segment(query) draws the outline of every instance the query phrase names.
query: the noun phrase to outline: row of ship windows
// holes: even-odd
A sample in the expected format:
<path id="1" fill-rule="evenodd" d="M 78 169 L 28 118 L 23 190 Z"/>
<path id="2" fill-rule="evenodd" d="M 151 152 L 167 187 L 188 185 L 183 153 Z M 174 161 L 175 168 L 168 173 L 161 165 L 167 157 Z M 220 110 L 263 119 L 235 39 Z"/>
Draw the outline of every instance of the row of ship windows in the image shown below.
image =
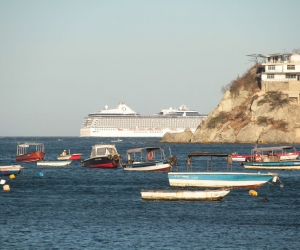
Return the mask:
<path id="1" fill-rule="evenodd" d="M 92 123 L 87 123 L 86 126 L 93 126 L 91 125 L 98 127 L 112 127 L 129 128 L 133 127 L 144 128 L 155 127 L 159 128 L 172 127 L 196 127 L 201 123 L 196 122 L 194 123 L 190 123 L 166 124 L 152 124 L 151 126 L 144 124 L 140 124 L 124 123 L 120 123 L 102 122 L 96 122 Z"/>
<path id="2" fill-rule="evenodd" d="M 145 126 L 137 124 L 120 124 L 102 123 L 95 123 L 95 126 L 102 127 L 100 126 L 104 126 L 108 127 L 111 126 L 123 128 L 128 128 L 132 127 L 145 128 L 153 127 L 157 128 L 174 127 L 196 127 L 200 124 L 199 123 L 189 124 L 170 124 L 154 124 L 151 126 Z"/>
<path id="3" fill-rule="evenodd" d="M 135 133 L 161 133 L 164 131 L 132 131 Z M 94 133 L 97 133 L 99 130 L 95 131 L 91 131 Z M 108 130 L 113 130 L 111 129 L 105 129 Z M 87 133 L 89 133 L 88 131 Z"/>
<path id="4" fill-rule="evenodd" d="M 115 124 L 126 124 L 129 126 L 133 125 L 134 124 L 136 126 L 148 126 L 146 127 L 153 126 L 168 126 L 176 124 L 200 124 L 202 120 L 200 122 L 199 120 L 195 121 L 183 122 L 185 121 L 169 122 L 157 122 L 149 123 L 145 122 L 127 121 L 120 121 L 102 120 L 95 120 L 97 119 L 93 120 L 95 123 L 104 124 L 113 124 L 114 126 L 118 126 Z"/>
<path id="5" fill-rule="evenodd" d="M 295 65 L 287 65 L 287 70 L 295 70 Z M 275 70 L 275 65 L 270 65 L 269 67 L 268 65 L 268 70 Z"/>
<path id="6" fill-rule="evenodd" d="M 94 128 L 95 131 L 106 130 L 117 130 L 121 131 L 124 129 L 120 128 L 119 129 L 113 128 Z M 149 131 L 154 130 L 154 128 L 149 128 L 144 131 L 148 130 Z M 129 130 L 134 130 L 132 131 L 136 130 L 133 128 Z M 157 130 L 161 130 L 163 129 L 158 129 L 157 127 Z M 184 128 L 183 126 L 182 128 Z M 140 129 L 139 131 L 141 131 Z"/>

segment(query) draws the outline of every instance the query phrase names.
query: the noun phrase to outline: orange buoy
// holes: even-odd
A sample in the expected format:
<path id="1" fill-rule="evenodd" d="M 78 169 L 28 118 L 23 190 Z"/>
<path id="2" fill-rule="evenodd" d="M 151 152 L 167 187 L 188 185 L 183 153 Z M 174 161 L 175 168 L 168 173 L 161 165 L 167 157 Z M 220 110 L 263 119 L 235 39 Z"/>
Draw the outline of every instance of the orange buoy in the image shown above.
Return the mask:
<path id="1" fill-rule="evenodd" d="M 152 160 L 154 156 L 154 152 L 152 151 L 148 152 L 148 153 L 147 157 L 148 155 L 148 160 Z"/>
<path id="2" fill-rule="evenodd" d="M 3 190 L 6 191 L 10 191 L 10 187 L 7 183 L 6 185 L 3 185 Z"/>
<path id="3" fill-rule="evenodd" d="M 253 190 L 249 190 L 249 195 L 252 196 L 258 196 L 258 195 L 257 191 Z"/>

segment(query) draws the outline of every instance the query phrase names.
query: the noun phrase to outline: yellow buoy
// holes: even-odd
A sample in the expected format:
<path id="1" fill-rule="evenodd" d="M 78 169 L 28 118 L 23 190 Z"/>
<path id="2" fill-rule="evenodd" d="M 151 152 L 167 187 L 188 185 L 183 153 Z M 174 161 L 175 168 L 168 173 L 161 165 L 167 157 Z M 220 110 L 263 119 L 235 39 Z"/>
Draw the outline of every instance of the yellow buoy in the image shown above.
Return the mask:
<path id="1" fill-rule="evenodd" d="M 249 195 L 252 196 L 258 196 L 258 195 L 257 191 L 253 190 L 249 190 Z"/>
<path id="2" fill-rule="evenodd" d="M 6 185 L 3 185 L 3 190 L 6 191 L 10 191 L 10 187 L 7 183 Z"/>
<path id="3" fill-rule="evenodd" d="M 10 180 L 11 179 L 15 179 L 16 178 L 15 174 L 10 174 L 12 175 L 9 175 Z"/>

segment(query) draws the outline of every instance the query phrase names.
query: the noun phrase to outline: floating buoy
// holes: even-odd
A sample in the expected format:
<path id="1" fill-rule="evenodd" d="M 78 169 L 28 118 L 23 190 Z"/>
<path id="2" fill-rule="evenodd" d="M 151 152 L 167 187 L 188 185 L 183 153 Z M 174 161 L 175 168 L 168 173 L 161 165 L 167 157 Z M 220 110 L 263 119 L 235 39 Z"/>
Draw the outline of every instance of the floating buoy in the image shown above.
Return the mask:
<path id="1" fill-rule="evenodd" d="M 1 179 L 0 182 L 1 185 L 4 185 L 6 181 L 7 180 Z"/>
<path id="2" fill-rule="evenodd" d="M 10 180 L 11 179 L 15 179 L 16 178 L 15 174 L 10 174 L 12 175 L 9 175 Z"/>
<path id="3" fill-rule="evenodd" d="M 43 172 L 39 172 L 39 176 L 42 177 L 44 175 Z"/>
<path id="4" fill-rule="evenodd" d="M 249 195 L 252 196 L 258 196 L 258 195 L 257 191 L 253 190 L 249 190 Z"/>
<path id="5" fill-rule="evenodd" d="M 10 191 L 10 186 L 7 184 L 3 186 L 3 190 L 6 191 Z"/>

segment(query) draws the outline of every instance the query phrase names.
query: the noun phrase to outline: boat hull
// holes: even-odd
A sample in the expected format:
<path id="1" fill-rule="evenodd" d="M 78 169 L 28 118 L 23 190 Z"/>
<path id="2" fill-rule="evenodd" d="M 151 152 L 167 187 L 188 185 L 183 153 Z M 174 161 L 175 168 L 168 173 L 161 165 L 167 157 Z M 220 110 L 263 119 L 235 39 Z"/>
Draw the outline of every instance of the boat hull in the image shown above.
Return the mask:
<path id="1" fill-rule="evenodd" d="M 59 160 L 72 160 L 70 161 L 80 160 L 80 159 L 82 155 L 83 154 L 70 154 L 72 155 L 60 156 L 56 159 Z"/>
<path id="2" fill-rule="evenodd" d="M 18 165 L 12 165 L 8 166 L 0 166 L 0 176 L 8 176 L 12 174 L 19 175 L 17 174 L 21 174 L 20 173 L 23 168 L 22 166 Z"/>
<path id="3" fill-rule="evenodd" d="M 212 172 L 214 173 L 208 172 L 176 172 L 178 173 L 169 172 L 168 177 L 170 186 L 179 187 L 210 187 L 217 188 L 215 187 L 234 188 L 260 188 L 264 184 L 274 178 L 274 174 L 245 173 L 220 172 Z"/>
<path id="4" fill-rule="evenodd" d="M 257 169 L 276 170 L 300 170 L 300 161 L 284 161 L 280 162 L 248 162 L 243 164 L 245 169 Z"/>
<path id="5" fill-rule="evenodd" d="M 94 128 L 84 128 L 80 130 L 80 137 L 117 137 L 122 138 L 135 137 L 144 138 L 142 137 L 158 138 L 162 137 L 165 133 L 174 133 L 174 132 L 178 133 L 183 132 L 185 131 L 185 127 L 181 128 L 178 128 L 176 131 L 165 128 L 159 131 L 153 130 L 136 130 L 124 129 L 120 131 L 116 128 L 112 128 L 109 130 L 100 131 Z M 191 128 L 191 131 L 194 132 L 196 131 L 196 128 Z M 201 123 L 201 121 L 198 122 Z"/>
<path id="6" fill-rule="evenodd" d="M 232 155 L 232 161 L 237 162 L 244 162 L 248 159 L 251 159 L 251 155 Z"/>
<path id="7" fill-rule="evenodd" d="M 61 167 L 68 166 L 70 165 L 72 161 L 66 160 L 68 161 L 41 161 L 37 162 L 37 166 L 41 166 L 45 167 L 43 166 L 56 167 Z"/>
<path id="8" fill-rule="evenodd" d="M 182 190 L 142 190 L 141 192 L 141 196 L 143 200 L 159 200 L 174 201 L 178 200 L 197 201 L 216 201 L 220 200 L 230 192 L 230 190 L 200 190 L 196 191 Z"/>
<path id="9" fill-rule="evenodd" d="M 172 166 L 168 163 L 159 162 L 157 163 L 145 162 L 147 163 L 141 163 L 125 164 L 121 166 L 127 171 L 139 171 L 156 172 L 168 172 L 171 168 Z"/>
<path id="10" fill-rule="evenodd" d="M 16 157 L 16 161 L 19 162 L 31 162 L 42 161 L 44 158 L 44 152 L 38 151 L 34 152 L 28 153 L 21 155 L 17 155 Z"/>
<path id="11" fill-rule="evenodd" d="M 96 157 L 87 159 L 81 162 L 81 164 L 83 167 L 92 168 L 117 168 L 119 163 L 119 161 L 115 161 L 108 159 L 107 155 L 102 157 Z"/>

